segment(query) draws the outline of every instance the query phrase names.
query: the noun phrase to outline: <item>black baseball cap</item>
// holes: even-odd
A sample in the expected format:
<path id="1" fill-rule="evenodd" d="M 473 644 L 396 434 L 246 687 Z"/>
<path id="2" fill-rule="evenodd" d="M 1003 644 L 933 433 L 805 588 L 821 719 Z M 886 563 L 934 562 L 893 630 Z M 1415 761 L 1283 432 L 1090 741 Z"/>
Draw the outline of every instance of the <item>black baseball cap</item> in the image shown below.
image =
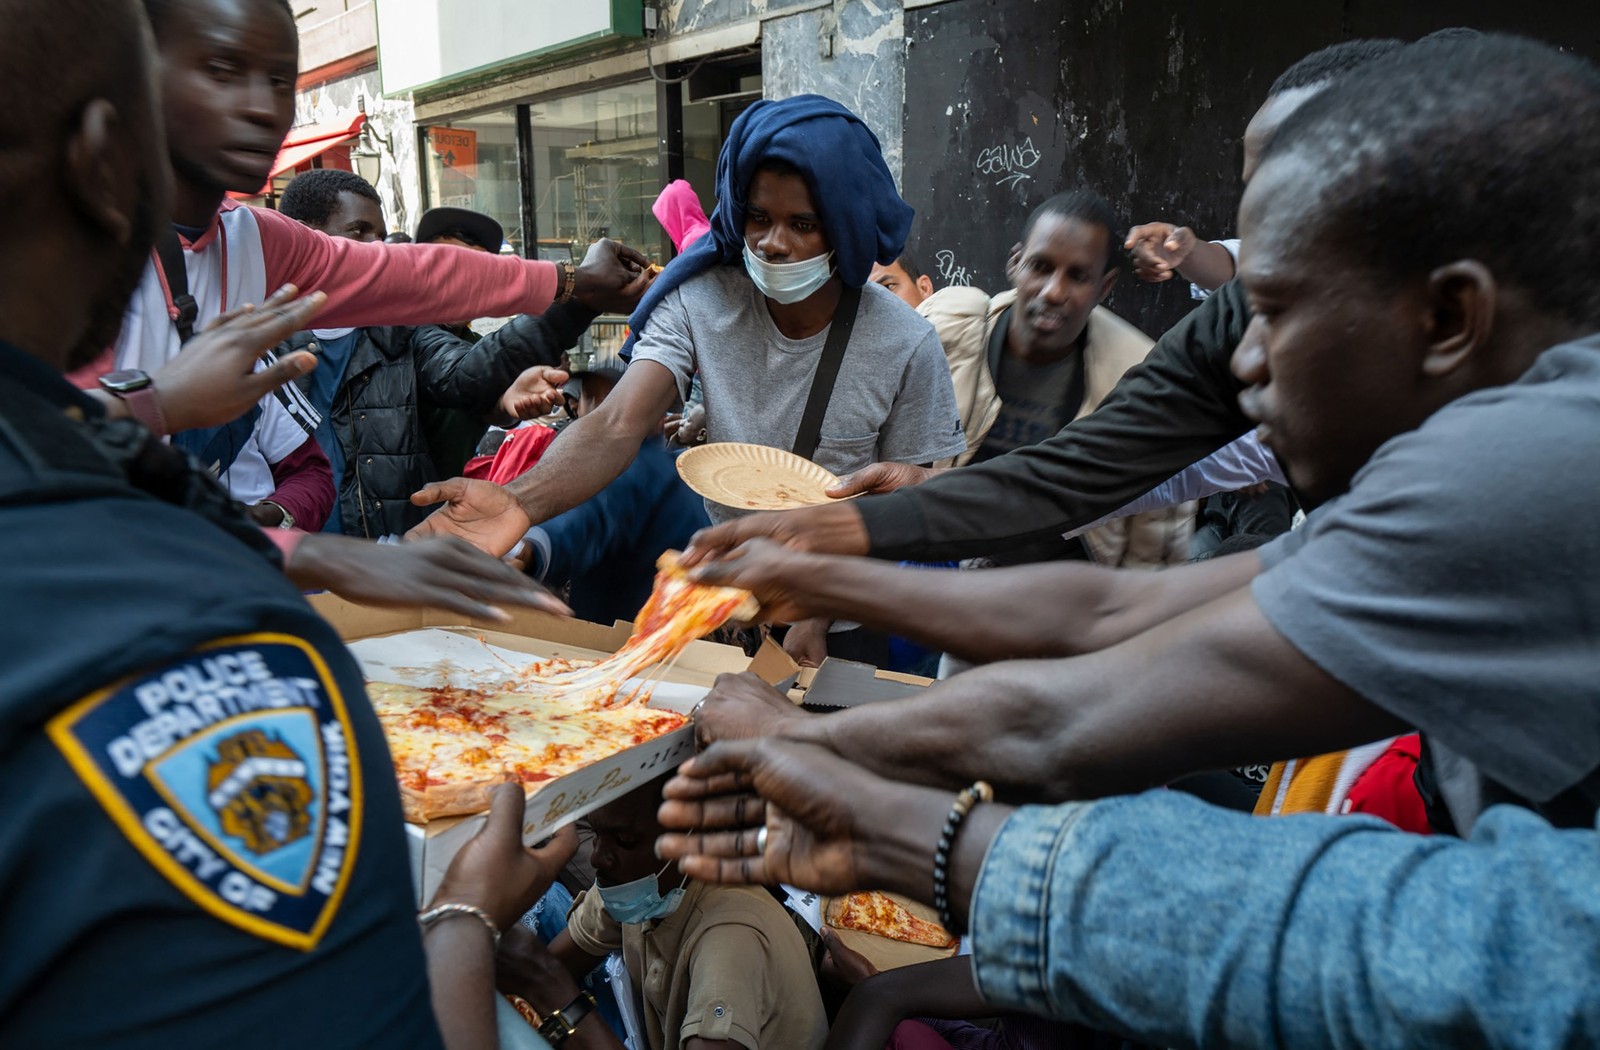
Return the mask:
<path id="1" fill-rule="evenodd" d="M 499 253 L 504 240 L 504 229 L 500 223 L 488 215 L 467 209 L 452 207 L 436 207 L 428 210 L 421 216 L 415 234 L 415 242 L 427 243 L 444 234 L 457 233 L 461 239 L 483 248 L 490 253 Z"/>

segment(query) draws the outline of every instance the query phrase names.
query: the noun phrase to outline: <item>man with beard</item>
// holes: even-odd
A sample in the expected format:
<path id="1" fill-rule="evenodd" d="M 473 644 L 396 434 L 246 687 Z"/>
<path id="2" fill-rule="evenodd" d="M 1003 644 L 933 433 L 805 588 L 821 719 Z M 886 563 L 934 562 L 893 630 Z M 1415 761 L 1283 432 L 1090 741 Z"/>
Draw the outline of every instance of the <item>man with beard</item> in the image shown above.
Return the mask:
<path id="1" fill-rule="evenodd" d="M 521 847 L 522 795 L 513 788 L 498 797 L 486 830 L 453 864 L 424 941 L 418 934 L 393 771 L 355 661 L 281 573 L 276 547 L 188 460 L 131 419 L 113 419 L 61 377 L 111 338 L 171 195 L 155 109 L 150 34 L 133 0 L 0 0 L 0 78 L 14 102 L 0 117 L 0 540 L 7 553 L 6 661 L 0 667 L 0 760 L 16 790 L 0 835 L 0 877 L 11 898 L 0 919 L 9 959 L 0 976 L 0 1027 L 8 1044 L 33 1046 L 356 1045 L 439 1047 L 441 1026 L 461 1046 L 493 1042 L 493 937 L 525 911 L 576 846 L 570 835 L 535 853 Z M 353 565 L 371 550 L 382 590 L 430 565 L 447 578 L 458 564 L 479 575 L 489 600 L 526 600 L 535 589 L 496 561 L 454 550 L 455 561 L 336 537 L 307 537 L 308 565 Z M 242 376 L 262 351 L 310 319 L 322 297 L 275 302 L 193 340 L 181 373 L 193 377 L 218 355 Z M 241 795 L 270 790 L 285 810 L 266 836 L 236 835 L 226 815 Z M 204 382 L 165 402 L 184 418 L 210 422 L 182 402 L 204 399 Z M 448 596 L 438 578 L 406 583 L 425 603 Z M 488 607 L 459 593 L 448 602 L 461 612 Z M 430 1010 L 429 965 L 440 1023 Z"/>

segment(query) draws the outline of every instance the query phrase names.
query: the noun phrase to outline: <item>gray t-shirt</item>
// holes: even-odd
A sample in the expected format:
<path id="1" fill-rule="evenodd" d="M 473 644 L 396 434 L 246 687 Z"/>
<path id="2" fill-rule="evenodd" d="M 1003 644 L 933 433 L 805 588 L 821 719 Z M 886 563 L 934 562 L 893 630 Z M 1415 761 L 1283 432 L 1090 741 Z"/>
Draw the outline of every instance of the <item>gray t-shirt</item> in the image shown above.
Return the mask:
<path id="1" fill-rule="evenodd" d="M 672 371 L 684 396 L 697 369 L 705 394 L 707 441 L 755 443 L 789 450 L 793 445 L 828 329 L 803 340 L 789 340 L 777 329 L 761 296 L 741 266 L 724 266 L 696 276 L 666 296 L 649 317 L 634 347 L 633 361 L 655 361 Z M 934 327 L 886 289 L 871 283 L 863 288 L 857 317 L 823 421 L 815 462 L 840 475 L 878 461 L 925 463 L 961 453 L 965 442 L 946 361 Z M 708 511 L 715 520 L 726 520 L 734 511 L 708 502 Z"/>
<path id="2" fill-rule="evenodd" d="M 1466 834 L 1481 809 L 1512 794 L 1541 807 L 1586 781 L 1600 766 L 1600 391 L 1599 336 L 1548 349 L 1518 382 L 1465 396 L 1440 410 L 1419 429 L 1386 442 L 1355 478 L 1350 492 L 1313 513 L 1302 528 L 1261 549 L 1266 571 L 1253 582 L 1253 595 L 1268 620 L 1306 657 L 1367 700 L 1416 726 L 1427 738 L 1441 796 L 1461 834 Z M 1571 813 L 1569 796 L 1553 807 Z"/>

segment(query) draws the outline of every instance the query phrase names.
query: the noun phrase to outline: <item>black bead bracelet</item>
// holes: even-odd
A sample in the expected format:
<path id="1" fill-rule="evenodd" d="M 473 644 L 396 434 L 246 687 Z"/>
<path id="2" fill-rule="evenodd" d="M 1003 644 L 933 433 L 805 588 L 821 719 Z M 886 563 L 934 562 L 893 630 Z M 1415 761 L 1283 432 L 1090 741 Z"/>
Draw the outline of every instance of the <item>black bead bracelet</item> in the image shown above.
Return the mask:
<path id="1" fill-rule="evenodd" d="M 974 806 L 980 802 L 990 802 L 993 798 L 993 791 L 990 785 L 983 781 L 978 781 L 958 793 L 941 831 L 934 858 L 934 906 L 941 922 L 947 930 L 953 929 L 953 918 L 950 911 L 948 893 L 948 869 L 951 852 L 960 827 Z"/>

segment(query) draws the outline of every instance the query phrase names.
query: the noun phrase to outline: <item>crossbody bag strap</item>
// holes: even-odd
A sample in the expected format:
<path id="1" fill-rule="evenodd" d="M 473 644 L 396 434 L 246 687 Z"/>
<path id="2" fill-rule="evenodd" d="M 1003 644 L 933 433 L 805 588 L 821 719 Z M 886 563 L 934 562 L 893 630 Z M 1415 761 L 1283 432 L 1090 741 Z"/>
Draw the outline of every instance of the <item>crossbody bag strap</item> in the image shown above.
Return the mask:
<path id="1" fill-rule="evenodd" d="M 188 289 L 187 268 L 183 249 L 176 230 L 167 225 L 157 240 L 156 251 L 171 302 L 172 320 L 180 338 L 180 343 L 186 343 L 194 334 L 194 326 L 198 317 L 198 304 Z"/>
<path id="2" fill-rule="evenodd" d="M 818 362 L 792 451 L 806 460 L 812 459 L 820 441 L 822 424 L 856 317 L 862 288 L 845 286 L 842 291 L 821 356 Z"/>

